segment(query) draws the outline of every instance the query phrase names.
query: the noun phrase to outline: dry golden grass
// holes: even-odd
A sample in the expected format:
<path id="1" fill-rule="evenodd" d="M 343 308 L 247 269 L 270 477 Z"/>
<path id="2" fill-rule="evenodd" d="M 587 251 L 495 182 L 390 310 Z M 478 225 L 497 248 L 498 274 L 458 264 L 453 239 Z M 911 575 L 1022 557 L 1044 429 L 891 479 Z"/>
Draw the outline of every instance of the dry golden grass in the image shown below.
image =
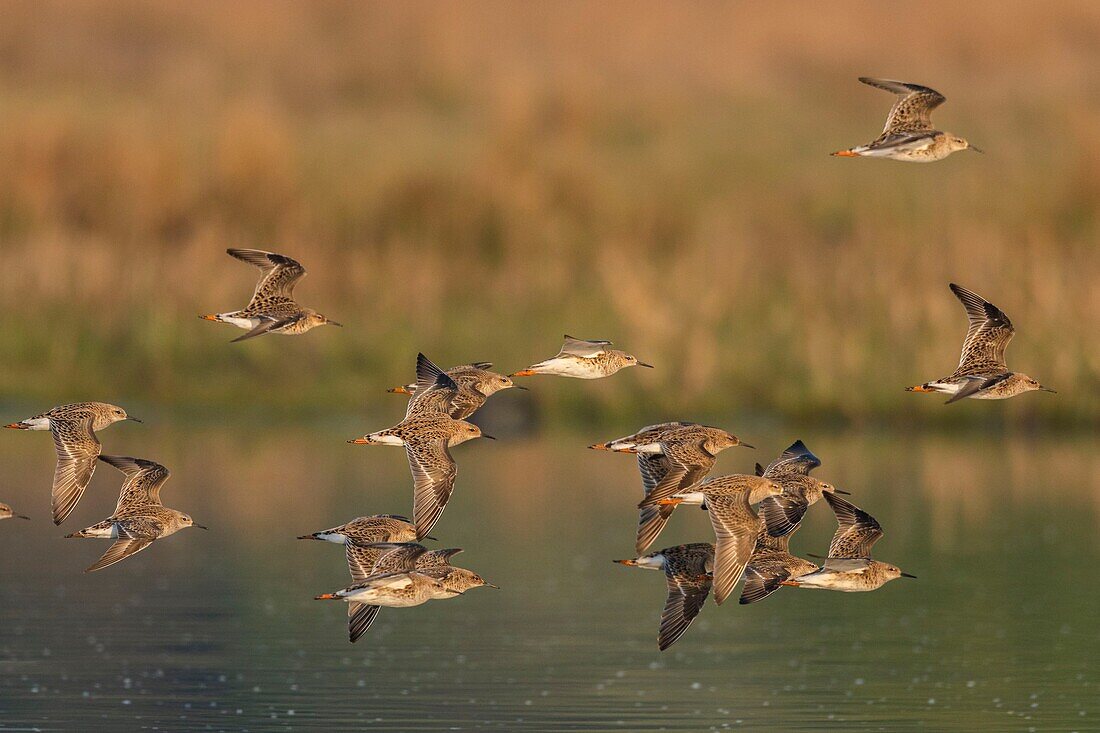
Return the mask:
<path id="1" fill-rule="evenodd" d="M 913 419 L 942 414 L 937 400 L 902 394 L 901 388 L 950 371 L 964 330 L 962 311 L 945 286 L 955 279 L 1003 306 L 1020 329 L 1009 363 L 1061 390 L 1059 397 L 1029 395 L 996 410 L 1020 421 L 1040 414 L 1068 422 L 1096 421 L 1100 348 L 1093 316 L 1100 308 L 1097 205 L 1100 195 L 1099 5 L 1083 0 L 1057 4 L 924 2 L 919 26 L 899 34 L 896 4 L 723 3 L 144 3 L 108 2 L 7 4 L 0 30 L 0 299 L 4 364 L 0 387 L 9 399 L 105 398 L 294 409 L 363 403 L 406 376 L 417 349 L 445 363 L 488 358 L 511 370 L 552 352 L 562 332 L 613 339 L 661 368 L 574 390 L 539 382 L 549 419 L 617 413 L 701 416 L 748 410 L 798 417 Z M 253 273 L 224 255 L 225 246 L 263 246 L 299 257 L 310 270 L 299 297 L 349 328 L 229 346 L 235 332 L 196 320 L 195 315 L 244 305 Z M 949 96 L 936 121 L 988 150 L 985 157 L 963 152 L 933 167 L 832 159 L 826 153 L 875 136 L 890 100 L 854 79 L 864 73 L 929 83 Z"/>

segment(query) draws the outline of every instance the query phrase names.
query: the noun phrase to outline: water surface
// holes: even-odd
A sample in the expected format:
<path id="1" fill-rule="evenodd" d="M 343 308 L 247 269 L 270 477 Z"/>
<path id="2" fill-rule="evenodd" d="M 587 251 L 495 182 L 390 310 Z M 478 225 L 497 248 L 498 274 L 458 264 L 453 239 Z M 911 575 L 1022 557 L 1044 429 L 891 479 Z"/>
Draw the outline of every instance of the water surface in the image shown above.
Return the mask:
<path id="1" fill-rule="evenodd" d="M 0 730 L 317 730 L 686 731 L 744 729 L 1084 731 L 1100 728 L 1100 600 L 1093 585 L 1100 548 L 1095 532 L 1100 506 L 1100 463 L 1093 440 L 979 435 L 862 437 L 761 427 L 750 435 L 760 451 L 733 449 L 719 457 L 718 472 L 747 471 L 800 436 L 826 461 L 820 475 L 850 491 L 887 529 L 874 553 L 919 576 L 864 595 L 785 589 L 756 606 L 707 604 L 691 630 L 667 653 L 656 650 L 657 620 L 665 592 L 661 575 L 611 564 L 631 553 L 638 485 L 632 457 L 586 451 L 583 446 L 610 435 L 566 434 L 472 442 L 454 449 L 461 469 L 455 495 L 434 533 L 444 546 L 465 547 L 459 561 L 502 587 L 412 609 L 385 609 L 360 644 L 347 643 L 345 606 L 311 600 L 348 582 L 340 547 L 293 538 L 366 513 L 409 513 L 412 493 L 402 450 L 344 444 L 366 425 L 194 426 L 164 418 L 151 425 L 114 427 L 102 434 L 105 451 L 156 458 L 173 470 L 163 498 L 212 530 L 185 530 L 119 565 L 89 576 L 81 573 L 106 547 L 99 541 L 61 538 L 109 514 L 121 475 L 102 464 L 76 513 L 59 529 L 49 523 L 48 488 L 53 466 L 52 443 L 45 434 L 5 433 L 0 445 L 5 477 L 0 496 L 34 519 L 0 523 Z M 681 509 L 656 547 L 713 537 L 704 513 Z M 821 503 L 791 544 L 798 553 L 826 551 L 833 517 Z"/>

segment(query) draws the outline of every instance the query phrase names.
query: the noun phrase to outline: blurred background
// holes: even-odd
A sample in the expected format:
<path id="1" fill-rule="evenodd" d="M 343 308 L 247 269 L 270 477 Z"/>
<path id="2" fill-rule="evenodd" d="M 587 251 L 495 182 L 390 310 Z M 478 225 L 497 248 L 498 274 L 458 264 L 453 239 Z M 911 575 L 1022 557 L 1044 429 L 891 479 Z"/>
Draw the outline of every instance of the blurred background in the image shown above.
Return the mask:
<path id="1" fill-rule="evenodd" d="M 1100 217 L 1100 5 L 1095 2 L 749 3 L 553 2 L 38 2 L 0 4 L 0 425 L 74 399 L 115 401 L 146 422 L 101 432 L 105 452 L 155 458 L 174 472 L 164 499 L 212 528 L 177 535 L 101 574 L 81 575 L 105 544 L 61 537 L 110 513 L 121 477 L 104 465 L 72 518 L 58 529 L 47 519 L 54 447 L 44 434 L 0 431 L 0 498 L 35 520 L 0 525 L 0 724 L 45 730 L 192 729 L 304 729 L 578 731 L 756 728 L 874 730 L 1095 730 L 1100 602 L 1089 576 L 1100 560 L 1100 456 L 1095 445 L 1100 416 Z M 721 424 L 759 448 L 723 453 L 715 473 L 747 472 L 800 437 L 824 460 L 820 477 L 844 488 L 888 530 L 875 555 L 919 576 L 862 596 L 784 590 L 758 606 L 708 606 L 674 650 L 658 655 L 654 641 L 665 588 L 660 576 L 610 564 L 631 554 L 640 488 L 634 461 L 583 447 L 670 418 Z M 595 382 L 535 377 L 492 399 L 477 417 L 498 440 L 459 446 L 456 494 L 433 534 L 502 590 L 382 614 L 366 640 L 348 645 L 343 608 L 311 600 L 348 582 L 340 548 L 292 539 L 364 514 L 411 511 L 409 470 L 399 449 L 347 446 L 343 441 L 398 421 L 405 403 L 383 389 L 410 380 L 418 350 L 445 367 L 485 359 L 509 373 L 557 352 L 562 334 L 607 339 L 654 365 Z M 947 282 L 964 284 L 1005 309 L 1019 330 L 1008 363 L 1060 392 L 948 406 L 902 389 L 953 371 L 967 322 Z M 935 122 L 985 149 L 926 166 L 828 156 L 878 135 L 893 98 L 856 81 L 863 74 L 928 84 L 948 97 Z M 243 331 L 196 318 L 245 306 L 258 272 L 224 254 L 227 247 L 267 248 L 299 259 L 311 273 L 296 289 L 299 300 L 347 326 L 228 344 Z M 712 538 L 706 514 L 680 510 L 655 547 Z M 824 552 L 835 524 L 822 502 L 791 545 L 800 554 Z"/>
<path id="2" fill-rule="evenodd" d="M 562 334 L 609 339 L 659 367 L 592 384 L 535 379 L 537 391 L 510 401 L 528 423 L 592 425 L 677 416 L 734 422 L 743 417 L 810 422 L 976 422 L 1012 425 L 1095 426 L 1100 404 L 1100 351 L 1094 315 L 1100 311 L 1097 200 L 1100 195 L 1100 8 L 1095 3 L 929 2 L 903 23 L 894 4 L 855 2 L 810 9 L 803 3 L 571 3 L 139 2 L 5 3 L 0 28 L 0 398 L 30 409 L 90 398 L 197 413 L 316 415 L 390 407 L 380 389 L 408 380 L 419 349 L 444 366 L 486 359 L 508 372 L 555 353 Z M 1008 362 L 1061 392 L 942 409 L 941 398 L 904 394 L 901 389 L 952 371 L 966 326 L 962 309 L 946 287 L 951 280 L 972 288 L 1006 310 L 1019 330 Z M 864 74 L 930 84 L 948 97 L 935 122 L 984 148 L 929 166 L 830 158 L 828 153 L 877 136 L 892 98 L 857 81 Z M 195 316 L 244 306 L 257 272 L 223 253 L 229 246 L 266 248 L 296 257 L 309 269 L 297 297 L 348 327 L 228 345 L 240 332 Z"/>

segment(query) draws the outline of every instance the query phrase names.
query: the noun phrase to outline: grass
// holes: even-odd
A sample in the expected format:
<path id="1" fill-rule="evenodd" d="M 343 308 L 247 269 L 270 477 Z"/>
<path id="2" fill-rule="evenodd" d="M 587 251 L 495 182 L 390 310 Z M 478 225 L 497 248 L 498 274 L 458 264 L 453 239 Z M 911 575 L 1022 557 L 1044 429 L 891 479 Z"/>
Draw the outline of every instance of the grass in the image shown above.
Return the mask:
<path id="1" fill-rule="evenodd" d="M 534 382 L 537 414 L 550 423 L 699 415 L 728 422 L 744 411 L 806 421 L 1096 424 L 1100 402 L 1100 350 L 1093 316 L 1100 308 L 1097 207 L 1100 188 L 1099 88 L 1088 82 L 1099 58 L 1100 8 L 1081 0 L 1050 9 L 1026 4 L 930 2 L 922 26 L 900 35 L 880 31 L 897 10 L 869 2 L 817 8 L 783 2 L 759 5 L 513 4 L 148 4 L 108 2 L 11 4 L 0 29 L 0 99 L 6 123 L 0 142 L 0 398 L 50 404 L 71 398 L 100 398 L 202 409 L 314 411 L 371 405 L 389 398 L 379 390 L 407 379 L 418 349 L 444 364 L 487 358 L 509 372 L 555 352 L 562 333 L 612 339 L 660 368 L 630 371 L 596 384 Z M 951 371 L 965 327 L 962 310 L 945 286 L 954 279 L 1008 311 L 1019 329 L 1009 363 L 1061 391 L 992 405 L 943 406 L 900 389 Z M 927 166 L 831 159 L 826 153 L 873 137 L 890 99 L 854 80 L 861 73 L 899 76 L 938 87 L 949 99 L 936 121 L 988 150 Z M 295 339 L 270 338 L 229 346 L 236 332 L 194 318 L 245 304 L 254 273 L 223 254 L 227 245 L 273 249 L 300 258 L 311 272 L 297 292 L 303 302 L 348 325 Z"/>

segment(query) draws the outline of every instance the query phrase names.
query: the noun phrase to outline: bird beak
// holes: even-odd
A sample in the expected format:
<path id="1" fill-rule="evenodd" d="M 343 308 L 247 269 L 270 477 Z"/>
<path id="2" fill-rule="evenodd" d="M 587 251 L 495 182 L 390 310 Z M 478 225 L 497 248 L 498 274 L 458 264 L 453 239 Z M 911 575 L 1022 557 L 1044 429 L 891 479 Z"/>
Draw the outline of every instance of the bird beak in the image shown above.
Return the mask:
<path id="1" fill-rule="evenodd" d="M 901 571 L 900 575 L 907 578 L 916 579 L 917 576 L 908 573 L 902 572 Z"/>
<path id="2" fill-rule="evenodd" d="M 397 386 L 399 387 L 394 387 L 387 390 L 388 393 L 411 395 L 412 393 L 410 390 L 403 386 Z"/>
<path id="3" fill-rule="evenodd" d="M 801 585 L 797 582 L 792 580 L 785 580 L 781 581 L 780 585 L 792 587 L 798 587 Z"/>
<path id="4" fill-rule="evenodd" d="M 978 153 L 983 153 L 984 155 L 984 150 L 968 144 L 968 149 Z"/>
<path id="5" fill-rule="evenodd" d="M 635 566 L 638 564 L 636 560 L 632 559 L 622 559 L 620 560 L 613 560 L 614 563 L 620 564 L 628 566 Z"/>
<path id="6" fill-rule="evenodd" d="M 482 433 L 481 436 L 483 438 L 492 440 L 496 440 L 497 439 L 493 436 L 486 434 Z"/>
<path id="7" fill-rule="evenodd" d="M 744 442 L 740 442 L 737 444 L 741 447 L 743 447 L 751 449 L 755 449 L 755 446 Z"/>
<path id="8" fill-rule="evenodd" d="M 16 514 L 12 516 L 21 519 L 28 520 L 31 518 L 30 517 L 23 515 Z"/>
<path id="9" fill-rule="evenodd" d="M 529 391 L 529 388 L 520 385 L 512 384 L 511 387 L 514 388 L 519 389 L 523 391 Z"/>
<path id="10" fill-rule="evenodd" d="M 513 377 L 523 377 L 535 375 L 537 372 L 530 369 L 524 369 L 508 375 L 506 376 Z"/>
<path id="11" fill-rule="evenodd" d="M 217 316 L 213 315 L 200 315 L 199 318 L 204 320 L 213 321 L 217 321 Z"/>
<path id="12" fill-rule="evenodd" d="M 339 327 L 343 327 L 343 324 L 338 322 L 327 319 L 325 321 L 326 326 L 327 325 L 335 326 Z"/>
<path id="13" fill-rule="evenodd" d="M 495 589 L 499 590 L 501 588 L 499 586 L 489 583 L 484 583 L 484 587 Z"/>
<path id="14" fill-rule="evenodd" d="M 668 498 L 665 498 L 658 501 L 658 505 L 665 506 L 675 506 L 683 502 L 683 498 L 672 497 Z"/>
<path id="15" fill-rule="evenodd" d="M 609 451 L 610 449 L 608 448 L 606 443 L 599 443 L 588 446 L 588 448 L 594 450 Z"/>
<path id="16" fill-rule="evenodd" d="M 359 438 L 355 439 L 346 441 L 351 444 L 369 444 L 370 441 L 364 438 Z"/>
<path id="17" fill-rule="evenodd" d="M 332 593 L 325 593 L 315 597 L 315 600 L 333 600 L 338 599 L 336 595 Z"/>
<path id="18" fill-rule="evenodd" d="M 433 541 L 438 542 L 438 539 L 434 537 L 430 536 L 426 536 L 422 539 L 425 539 Z"/>
<path id="19" fill-rule="evenodd" d="M 654 368 L 653 365 L 639 361 L 637 361 L 637 366 L 648 368 Z"/>
<path id="20" fill-rule="evenodd" d="M 143 425 L 143 420 L 133 417 L 128 417 L 124 419 L 126 420 L 133 421 L 138 423 L 142 423 Z"/>
<path id="21" fill-rule="evenodd" d="M 1038 387 L 1042 391 L 1046 391 L 1052 393 L 1057 394 L 1057 391 L 1055 389 L 1043 386 Z"/>
<path id="22" fill-rule="evenodd" d="M 846 495 L 846 496 L 851 495 L 851 492 L 839 489 L 834 487 L 833 492 L 833 493 L 837 494 Z"/>
<path id="23" fill-rule="evenodd" d="M 193 522 L 192 527 L 204 530 L 208 530 L 210 529 L 206 526 L 200 525 L 194 523 Z"/>

